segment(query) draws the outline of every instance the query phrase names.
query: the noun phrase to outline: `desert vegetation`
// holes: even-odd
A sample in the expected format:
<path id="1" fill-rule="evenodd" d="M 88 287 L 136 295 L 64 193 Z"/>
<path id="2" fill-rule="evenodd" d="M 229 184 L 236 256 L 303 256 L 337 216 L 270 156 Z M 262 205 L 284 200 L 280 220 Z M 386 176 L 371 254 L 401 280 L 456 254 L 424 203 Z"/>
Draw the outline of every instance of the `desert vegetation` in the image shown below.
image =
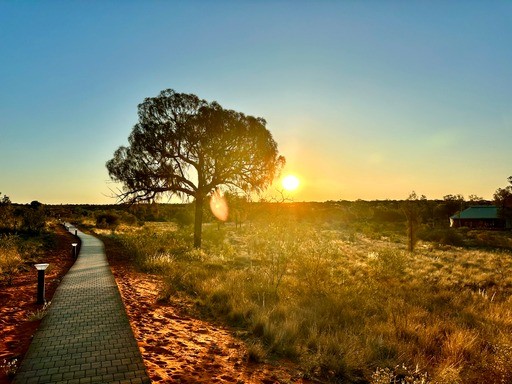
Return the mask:
<path id="1" fill-rule="evenodd" d="M 512 311 L 511 240 L 509 232 L 490 232 L 447 228 L 447 221 L 434 220 L 449 202 L 434 202 L 418 199 L 417 240 L 413 253 L 408 247 L 409 232 L 400 202 L 372 203 L 367 202 L 312 204 L 255 204 L 245 207 L 247 219 L 242 226 L 212 222 L 203 227 L 203 249 L 193 248 L 193 227 L 173 222 L 120 225 L 114 234 L 111 230 L 96 230 L 123 245 L 126 254 L 141 270 L 162 276 L 159 300 L 172 302 L 178 298 L 189 300 L 202 317 L 219 319 L 236 328 L 248 346 L 250 359 L 257 361 L 283 357 L 298 361 L 305 376 L 331 382 L 376 383 L 402 382 L 429 383 L 470 383 L 485 382 L 506 383 L 512 380 Z"/>
<path id="2" fill-rule="evenodd" d="M 32 340 L 33 335 L 47 311 L 52 297 L 61 279 L 74 262 L 70 251 L 72 242 L 76 242 L 76 238 L 69 233 L 54 219 L 46 207 L 36 202 L 24 205 L 11 203 L 5 196 L 0 203 L 0 265 L 0 383 L 11 383 L 14 376 Z M 35 299 L 37 275 L 33 265 L 42 262 L 49 263 L 46 273 L 46 303 L 42 306 L 36 303 Z"/>
<path id="3" fill-rule="evenodd" d="M 54 240 L 54 236 L 52 231 L 47 231 L 47 224 L 48 216 L 45 207 L 40 203 L 36 201 L 26 205 L 12 204 L 7 196 L 4 195 L 0 200 L 0 284 L 11 285 L 13 279 L 18 272 L 30 268 L 32 263 L 43 254 L 45 250 L 52 247 Z"/>
<path id="4" fill-rule="evenodd" d="M 47 218 L 47 213 L 44 205 L 37 201 L 33 201 L 29 204 L 24 205 L 20 204 L 13 204 L 10 200 L 8 196 L 4 195 L 0 200 L 0 233 L 23 233 L 27 235 L 36 235 L 45 231 Z"/>
<path id="5" fill-rule="evenodd" d="M 227 223 L 219 222 L 205 207 L 202 249 L 194 247 L 194 206 L 185 204 L 138 204 L 130 206 L 44 206 L 34 203 L 22 206 L 4 202 L 0 209 L 4 218 L 0 246 L 1 284 L 8 286 L 17 272 L 29 268 L 35 257 L 52 245 L 52 234 L 46 231 L 47 224 L 60 219 L 71 220 L 121 246 L 124 254 L 141 271 L 160 277 L 159 301 L 167 303 L 187 301 L 194 315 L 230 325 L 247 346 L 249 359 L 255 362 L 284 358 L 297 362 L 304 376 L 324 382 L 371 383 L 509 383 L 512 379 L 512 279 L 510 275 L 512 238 L 508 231 L 486 231 L 447 227 L 449 216 L 469 203 L 457 196 L 447 195 L 444 200 L 434 201 L 412 195 L 405 201 L 298 203 L 250 202 L 228 195 L 228 203 L 233 210 Z M 45 218 L 38 233 L 31 218 Z"/>

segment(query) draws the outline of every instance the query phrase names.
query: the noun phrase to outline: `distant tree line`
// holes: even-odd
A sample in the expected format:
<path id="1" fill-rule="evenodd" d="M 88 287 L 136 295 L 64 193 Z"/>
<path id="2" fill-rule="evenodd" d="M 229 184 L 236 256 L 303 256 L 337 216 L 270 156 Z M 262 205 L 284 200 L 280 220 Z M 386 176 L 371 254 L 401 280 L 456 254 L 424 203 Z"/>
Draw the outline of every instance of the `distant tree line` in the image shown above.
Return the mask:
<path id="1" fill-rule="evenodd" d="M 0 233 L 17 233 L 21 232 L 31 234 L 40 233 L 45 230 L 47 215 L 45 207 L 39 201 L 33 201 L 29 204 L 25 205 L 17 204 L 13 204 L 7 194 L 0 198 Z"/>
<path id="2" fill-rule="evenodd" d="M 251 202 L 247 197 L 227 193 L 225 197 L 228 203 L 229 209 L 228 222 L 242 224 L 255 220 L 264 220 L 282 218 L 312 222 L 339 222 L 344 223 L 355 222 L 404 223 L 407 216 L 404 212 L 404 203 L 409 200 L 378 200 L 368 201 L 364 200 L 348 201 L 344 200 L 320 202 L 291 202 L 287 203 L 269 202 Z M 194 203 L 186 204 L 154 203 L 148 203 L 105 205 L 50 205 L 46 206 L 49 216 L 72 220 L 82 217 L 87 217 L 95 220 L 99 217 L 108 221 L 104 214 L 109 212 L 118 216 L 119 222 L 124 222 L 128 224 L 137 224 L 127 213 L 136 218 L 138 224 L 148 221 L 165 222 L 174 222 L 185 225 L 193 224 L 195 208 Z M 477 202 L 470 200 L 466 200 L 460 195 L 446 195 L 443 199 L 435 200 L 429 200 L 423 196 L 418 197 L 408 202 L 414 206 L 420 223 L 433 227 L 449 227 L 449 218 L 461 209 L 477 204 L 493 204 L 480 198 Z M 204 222 L 217 222 L 206 203 L 203 208 Z"/>
<path id="3" fill-rule="evenodd" d="M 376 200 L 370 201 L 362 200 L 350 201 L 344 200 L 320 202 L 292 202 L 284 203 L 264 201 L 252 202 L 247 196 L 229 192 L 225 194 L 229 209 L 228 221 L 240 226 L 258 220 L 292 220 L 317 223 L 331 222 L 342 225 L 349 224 L 395 225 L 406 229 L 409 240 L 409 249 L 413 249 L 418 231 L 422 228 L 449 228 L 449 217 L 470 206 L 496 204 L 503 216 L 512 217 L 512 176 L 508 178 L 510 185 L 496 190 L 492 202 L 471 194 L 466 200 L 461 194 L 449 194 L 440 199 L 429 200 L 424 195 L 418 196 L 414 191 L 406 200 Z M 119 224 L 140 225 L 147 221 L 176 222 L 181 228 L 193 225 L 196 208 L 194 203 L 180 204 L 145 202 L 129 204 L 95 205 L 91 204 L 79 205 L 44 205 L 36 201 L 24 205 L 12 203 L 8 196 L 0 194 L 0 233 L 12 233 L 16 232 L 37 233 L 44 231 L 46 220 L 51 217 L 58 219 L 79 222 L 85 218 L 93 220 L 98 228 L 116 228 Z M 205 202 L 203 209 L 204 222 L 218 222 Z"/>
<path id="4" fill-rule="evenodd" d="M 509 185 L 504 188 L 498 188 L 494 195 L 494 203 L 499 209 L 500 215 L 504 218 L 512 218 L 512 175 L 508 179 Z"/>

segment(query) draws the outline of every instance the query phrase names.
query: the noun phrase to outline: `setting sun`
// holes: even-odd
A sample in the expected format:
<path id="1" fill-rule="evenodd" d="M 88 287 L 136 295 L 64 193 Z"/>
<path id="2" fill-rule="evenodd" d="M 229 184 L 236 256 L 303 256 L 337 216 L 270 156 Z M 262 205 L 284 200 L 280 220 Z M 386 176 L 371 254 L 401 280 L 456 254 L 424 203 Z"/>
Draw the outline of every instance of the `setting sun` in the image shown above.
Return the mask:
<path id="1" fill-rule="evenodd" d="M 298 178 L 296 176 L 292 175 L 286 175 L 282 180 L 282 185 L 284 189 L 288 191 L 292 191 L 297 189 L 300 183 Z"/>

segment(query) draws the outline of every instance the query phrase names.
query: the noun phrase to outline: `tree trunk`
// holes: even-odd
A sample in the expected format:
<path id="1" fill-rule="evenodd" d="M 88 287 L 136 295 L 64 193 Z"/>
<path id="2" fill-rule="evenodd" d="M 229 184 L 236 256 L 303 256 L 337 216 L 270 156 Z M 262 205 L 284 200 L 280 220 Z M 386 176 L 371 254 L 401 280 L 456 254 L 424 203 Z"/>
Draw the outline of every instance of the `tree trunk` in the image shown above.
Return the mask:
<path id="1" fill-rule="evenodd" d="M 203 213 L 203 206 L 204 196 L 198 192 L 196 195 L 195 206 L 195 210 L 194 233 L 194 248 L 201 248 L 202 225 Z"/>

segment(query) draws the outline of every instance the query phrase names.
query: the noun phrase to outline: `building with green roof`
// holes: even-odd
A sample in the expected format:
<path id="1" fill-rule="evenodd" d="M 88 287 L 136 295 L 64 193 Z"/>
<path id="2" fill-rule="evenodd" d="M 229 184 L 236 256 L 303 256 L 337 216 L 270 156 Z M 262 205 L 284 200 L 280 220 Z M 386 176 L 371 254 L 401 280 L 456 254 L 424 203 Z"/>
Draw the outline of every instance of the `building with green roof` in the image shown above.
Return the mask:
<path id="1" fill-rule="evenodd" d="M 477 206 L 473 206 L 459 212 L 450 217 L 450 227 L 465 227 L 479 229 L 508 229 L 512 228 L 512 220 L 501 217 L 498 207 L 491 205 L 481 205 Z"/>

